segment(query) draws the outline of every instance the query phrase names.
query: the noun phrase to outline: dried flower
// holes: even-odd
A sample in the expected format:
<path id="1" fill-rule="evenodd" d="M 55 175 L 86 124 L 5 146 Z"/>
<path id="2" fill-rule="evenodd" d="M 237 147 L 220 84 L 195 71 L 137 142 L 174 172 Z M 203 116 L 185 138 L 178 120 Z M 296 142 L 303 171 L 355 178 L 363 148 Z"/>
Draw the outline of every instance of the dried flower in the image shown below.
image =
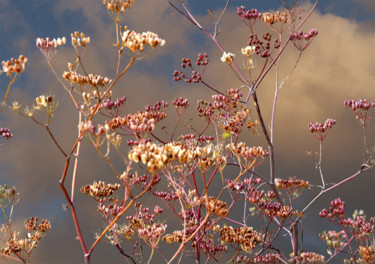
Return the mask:
<path id="1" fill-rule="evenodd" d="M 156 48 L 158 46 L 164 46 L 165 44 L 165 40 L 161 39 L 158 35 L 154 33 L 149 31 L 141 33 L 138 33 L 134 31 L 131 31 L 126 28 L 125 27 L 125 31 L 121 32 L 122 46 L 128 48 L 133 54 L 132 56 L 134 57 L 139 54 L 143 53 L 146 48 L 149 47 L 152 49 Z"/>
<path id="2" fill-rule="evenodd" d="M 72 46 L 76 48 L 80 46 L 85 47 L 86 47 L 86 45 L 90 43 L 90 37 L 86 36 L 85 35 L 85 34 L 81 32 L 76 31 L 73 33 L 71 33 L 71 40 Z"/>
<path id="3" fill-rule="evenodd" d="M 233 61 L 235 57 L 235 54 L 231 53 L 224 52 L 221 58 L 221 61 L 227 63 L 228 65 L 232 64 Z"/>
<path id="4" fill-rule="evenodd" d="M 17 74 L 23 72 L 25 69 L 25 64 L 26 64 L 28 60 L 25 56 L 21 55 L 20 55 L 18 59 L 11 58 L 10 60 L 6 61 L 2 61 L 2 72 L 5 72 L 7 76 L 11 76 L 12 74 L 13 73 Z"/>
<path id="5" fill-rule="evenodd" d="M 36 42 L 36 46 L 39 47 L 40 50 L 44 57 L 49 61 L 52 59 L 56 52 L 57 47 L 66 43 L 66 39 L 65 37 L 51 40 L 47 37 L 48 38 L 37 38 Z"/>

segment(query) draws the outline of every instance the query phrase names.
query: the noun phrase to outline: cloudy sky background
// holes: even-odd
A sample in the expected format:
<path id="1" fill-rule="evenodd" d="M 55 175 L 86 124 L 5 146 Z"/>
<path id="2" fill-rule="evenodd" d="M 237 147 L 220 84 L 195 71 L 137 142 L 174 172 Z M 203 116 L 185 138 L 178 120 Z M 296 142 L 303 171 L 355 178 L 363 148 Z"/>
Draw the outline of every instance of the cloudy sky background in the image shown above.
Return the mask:
<path id="1" fill-rule="evenodd" d="M 338 122 L 324 143 L 323 168 L 327 182 L 337 182 L 351 175 L 359 169 L 362 161 L 362 129 L 352 113 L 342 105 L 345 99 L 375 99 L 375 31 L 373 13 L 375 9 L 374 0 L 351 0 L 335 1 L 321 0 L 316 11 L 302 29 L 318 28 L 319 35 L 303 54 L 297 68 L 280 91 L 275 127 L 276 176 L 282 178 L 295 176 L 319 185 L 320 178 L 310 157 L 305 156 L 306 150 L 319 151 L 319 145 L 307 128 L 309 122 L 323 122 L 328 118 L 335 118 Z M 25 71 L 13 86 L 7 103 L 17 100 L 21 105 L 32 105 L 36 97 L 42 94 L 53 94 L 60 103 L 50 127 L 65 150 L 69 151 L 76 138 L 77 114 L 70 99 L 51 72 L 46 62 L 35 45 L 35 38 L 43 37 L 55 38 L 65 36 L 70 40 L 70 33 L 77 30 L 91 36 L 91 43 L 83 59 L 88 72 L 113 78 L 117 53 L 112 46 L 115 28 L 100 1 L 88 0 L 75 1 L 71 0 L 52 1 L 44 0 L 0 0 L 0 60 L 7 60 L 22 54 L 29 58 Z M 209 99 L 212 92 L 201 85 L 187 85 L 182 82 L 175 83 L 172 79 L 174 69 L 180 70 L 180 59 L 186 57 L 194 59 L 197 53 L 207 52 L 210 62 L 204 78 L 207 83 L 223 92 L 230 88 L 238 88 L 241 84 L 227 65 L 220 62 L 221 53 L 214 43 L 174 10 L 166 0 L 144 1 L 138 1 L 122 23 L 139 32 L 150 30 L 166 40 L 166 46 L 157 49 L 145 59 L 135 63 L 126 76 L 115 86 L 114 97 L 127 95 L 126 111 L 131 113 L 159 100 L 170 101 L 181 96 L 189 98 L 191 107 L 186 119 L 191 116 L 196 118 L 195 126 L 200 127 L 195 110 L 195 103 L 198 98 Z M 5 110 L 0 114 L 0 127 L 9 127 L 14 134 L 13 138 L 0 146 L 0 184 L 15 185 L 22 197 L 15 209 L 15 225 L 21 226 L 25 218 L 37 216 L 51 220 L 53 228 L 33 254 L 32 261 L 38 263 L 82 263 L 83 259 L 79 243 L 75 238 L 71 214 L 62 209 L 64 199 L 58 184 L 65 162 L 43 128 L 13 112 Z M 356 209 L 364 209 L 368 216 L 375 216 L 374 201 L 375 174 L 373 170 L 327 194 L 307 212 L 309 216 L 304 223 L 305 250 L 326 253 L 316 234 L 329 227 L 317 224 L 319 210 L 328 207 L 330 200 L 339 197 L 346 201 L 348 216 Z M 276 10 L 279 6 L 277 0 L 236 1 L 232 2 L 221 23 L 221 32 L 218 38 L 225 50 L 235 53 L 237 65 L 242 66 L 240 48 L 247 44 L 249 32 L 235 13 L 236 6 L 243 5 L 248 9 L 256 8 L 260 11 Z M 99 158 L 92 147 L 85 140 L 82 146 L 77 188 L 98 179 L 114 183 L 115 178 L 104 161 Z M 94 233 L 103 227 L 94 202 L 77 192 L 76 204 L 85 237 L 89 246 L 93 241 Z M 207 8 L 220 12 L 226 1 L 192 0 L 186 2 L 200 22 L 212 31 L 212 24 L 207 15 Z M 274 72 L 271 72 L 258 89 L 258 95 L 266 123 L 269 123 L 274 91 Z M 92 263 L 118 263 L 122 259 L 115 249 L 104 243 L 95 250 L 92 256 Z M 74 50 L 69 44 L 60 48 L 52 61 L 57 73 L 62 74 L 68 62 L 74 60 Z M 298 57 L 298 51 L 290 44 L 282 58 L 281 77 L 287 75 Z M 368 131 L 368 143 L 373 146 L 375 142 L 375 123 L 371 122 Z M 261 136 L 247 138 L 248 145 L 267 145 Z M 168 107 L 169 121 L 162 124 L 171 127 L 175 117 L 173 107 Z M 1 98 L 7 86 L 7 78 L 3 73 L 0 77 Z M 306 11 L 313 5 L 308 2 L 300 2 Z M 313 190 L 305 198 L 304 205 L 318 190 Z M 262 172 L 267 175 L 266 162 Z M 164 136 L 163 131 L 158 131 L 160 137 Z M 261 65 L 262 61 L 258 58 L 257 64 Z"/>

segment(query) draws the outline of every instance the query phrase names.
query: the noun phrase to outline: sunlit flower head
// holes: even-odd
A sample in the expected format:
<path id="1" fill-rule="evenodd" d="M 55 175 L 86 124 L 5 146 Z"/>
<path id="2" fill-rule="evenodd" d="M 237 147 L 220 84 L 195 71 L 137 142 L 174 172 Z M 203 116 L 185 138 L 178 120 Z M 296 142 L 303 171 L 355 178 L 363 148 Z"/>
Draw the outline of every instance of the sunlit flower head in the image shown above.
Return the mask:
<path id="1" fill-rule="evenodd" d="M 66 43 L 66 39 L 65 37 L 51 40 L 47 37 L 48 38 L 37 38 L 36 42 L 36 46 L 39 47 L 40 50 L 44 57 L 49 61 L 52 59 L 56 52 L 57 47 Z"/>
<path id="2" fill-rule="evenodd" d="M 132 53 L 142 53 L 148 46 L 152 49 L 156 48 L 157 46 L 161 46 L 165 45 L 165 40 L 161 39 L 158 35 L 154 33 L 149 31 L 141 33 L 138 33 L 134 31 L 126 30 L 125 31 L 121 33 L 122 45 L 123 47 L 127 47 Z"/>
<path id="3" fill-rule="evenodd" d="M 16 74 L 24 71 L 25 69 L 25 64 L 26 64 L 28 60 L 25 56 L 21 55 L 20 55 L 18 59 L 11 58 L 10 60 L 6 61 L 2 61 L 2 72 L 6 73 L 7 76 L 11 76 L 13 72 L 14 73 Z"/>
<path id="4" fill-rule="evenodd" d="M 242 54 L 248 57 L 249 57 L 255 53 L 256 51 L 256 46 L 248 46 L 246 47 L 241 49 Z"/>
<path id="5" fill-rule="evenodd" d="M 85 34 L 81 32 L 76 31 L 73 33 L 71 33 L 71 42 L 74 48 L 75 47 L 82 46 L 82 47 L 86 47 L 86 45 L 90 43 L 90 37 L 86 36 Z"/>
<path id="6" fill-rule="evenodd" d="M 229 66 L 232 63 L 235 57 L 235 54 L 231 53 L 224 52 L 221 58 L 221 61 L 227 63 Z"/>

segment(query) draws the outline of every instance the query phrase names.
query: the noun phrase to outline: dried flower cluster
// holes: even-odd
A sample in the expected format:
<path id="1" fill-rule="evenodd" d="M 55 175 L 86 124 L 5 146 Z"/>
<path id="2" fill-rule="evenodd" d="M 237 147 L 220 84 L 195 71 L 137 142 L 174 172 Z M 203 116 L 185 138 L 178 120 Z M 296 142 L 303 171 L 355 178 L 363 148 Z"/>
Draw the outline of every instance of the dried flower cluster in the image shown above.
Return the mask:
<path id="1" fill-rule="evenodd" d="M 18 59 L 11 58 L 10 60 L 6 61 L 2 61 L 2 72 L 5 72 L 7 76 L 12 76 L 13 73 L 16 74 L 23 72 L 25 69 L 25 64 L 26 64 L 28 60 L 25 56 L 21 55 L 20 55 Z"/>
<path id="2" fill-rule="evenodd" d="M 71 33 L 71 40 L 72 46 L 76 48 L 80 46 L 85 47 L 90 43 L 90 37 L 85 35 L 85 34 L 81 32 L 76 31 L 73 33 Z"/>
<path id="3" fill-rule="evenodd" d="M 127 9 L 129 9 L 134 5 L 135 1 L 136 0 L 102 0 L 103 5 L 105 5 L 108 10 L 112 12 L 120 13 L 124 13 Z"/>
<path id="4" fill-rule="evenodd" d="M 272 25 L 279 22 L 280 23 L 285 24 L 288 22 L 289 16 L 287 12 L 283 12 L 277 11 L 274 13 L 267 12 L 263 13 L 259 13 L 258 17 L 261 20 L 265 23 L 269 25 Z"/>
<path id="5" fill-rule="evenodd" d="M 134 55 L 142 53 L 148 46 L 152 49 L 156 48 L 158 46 L 164 46 L 165 44 L 165 40 L 161 39 L 158 35 L 154 33 L 149 31 L 141 33 L 138 33 L 134 31 L 126 30 L 125 31 L 121 33 L 122 45 L 124 47 L 128 48 Z"/>
<path id="6" fill-rule="evenodd" d="M 49 61 L 51 60 L 56 53 L 57 47 L 65 44 L 66 42 L 66 38 L 64 37 L 56 39 L 50 40 L 48 36 L 47 38 L 37 38 L 36 41 L 36 45 L 40 50 L 43 56 Z"/>
<path id="7" fill-rule="evenodd" d="M 89 74 L 87 76 L 76 73 L 78 72 L 70 71 L 68 72 L 64 71 L 63 76 L 66 80 L 73 83 L 77 83 L 79 85 L 91 85 L 97 87 L 99 86 L 102 87 L 110 83 L 112 80 L 106 77 L 103 77 L 99 75 Z"/>
<path id="8" fill-rule="evenodd" d="M 235 244 L 239 244 L 244 251 L 246 252 L 250 252 L 254 249 L 256 245 L 263 242 L 265 236 L 260 233 L 259 234 L 256 230 L 255 232 L 252 227 L 246 227 L 234 228 L 231 226 L 224 226 L 220 231 L 221 242 L 222 241 L 229 244 L 233 243 Z"/>
<path id="9" fill-rule="evenodd" d="M 314 252 L 302 252 L 299 256 L 295 256 L 290 259 L 290 263 L 302 264 L 304 263 L 315 264 L 319 264 L 324 263 L 325 259 L 324 256 Z"/>
<path id="10" fill-rule="evenodd" d="M 226 217 L 228 214 L 228 207 L 226 203 L 215 198 L 211 196 L 207 197 L 206 196 L 202 196 L 200 199 L 200 204 L 204 204 L 205 206 L 209 211 L 214 213 L 220 217 Z"/>
<path id="11" fill-rule="evenodd" d="M 235 54 L 228 52 L 224 52 L 221 58 L 221 61 L 227 63 L 229 65 L 231 65 L 234 60 L 235 56 Z"/>
<path id="12" fill-rule="evenodd" d="M 95 198 L 109 197 L 109 196 L 113 195 L 114 192 L 122 186 L 119 184 L 104 184 L 106 183 L 102 181 L 96 182 L 98 181 L 93 181 L 95 182 L 91 185 L 88 185 L 84 186 L 81 188 L 81 192 L 86 195 L 89 195 Z"/>

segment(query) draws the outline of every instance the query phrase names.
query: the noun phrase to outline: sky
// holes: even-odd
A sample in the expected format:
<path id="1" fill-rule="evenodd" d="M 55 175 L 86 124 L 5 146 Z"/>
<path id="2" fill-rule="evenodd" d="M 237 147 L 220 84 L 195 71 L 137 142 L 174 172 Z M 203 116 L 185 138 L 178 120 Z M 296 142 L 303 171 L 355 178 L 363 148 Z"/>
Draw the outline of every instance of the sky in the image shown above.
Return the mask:
<path id="1" fill-rule="evenodd" d="M 318 29 L 318 35 L 303 53 L 297 67 L 286 81 L 279 94 L 275 126 L 276 177 L 285 178 L 295 176 L 319 185 L 320 178 L 312 159 L 306 155 L 306 151 L 319 151 L 319 143 L 308 130 L 308 122 L 323 122 L 328 118 L 336 119 L 337 123 L 323 144 L 323 170 L 327 183 L 337 182 L 355 173 L 361 166 L 363 144 L 361 127 L 349 109 L 345 108 L 343 102 L 347 99 L 375 99 L 375 19 L 373 15 L 375 2 L 371 0 L 320 0 L 317 9 L 303 27 L 306 32 L 312 28 Z M 35 44 L 37 37 L 66 37 L 68 44 L 59 48 L 52 62 L 57 73 L 61 75 L 67 68 L 67 63 L 75 59 L 74 51 L 70 45 L 70 33 L 77 30 L 91 37 L 91 41 L 83 60 L 89 72 L 114 78 L 116 53 L 112 45 L 115 34 L 113 23 L 99 0 L 0 0 L 0 61 L 23 54 L 29 59 L 25 70 L 12 88 L 8 102 L 17 101 L 24 106 L 34 104 L 36 97 L 42 94 L 53 94 L 59 103 L 51 124 L 51 129 L 57 139 L 65 149 L 70 149 L 77 135 L 77 124 L 78 116 L 69 97 L 54 76 Z M 190 99 L 191 107 L 185 118 L 194 118 L 193 125 L 199 127 L 195 106 L 197 99 L 210 99 L 212 91 L 203 86 L 174 82 L 172 72 L 180 69 L 181 58 L 194 58 L 199 53 L 207 53 L 211 61 L 203 79 L 213 87 L 223 92 L 230 88 L 239 88 L 241 84 L 227 65 L 220 61 L 221 52 L 215 44 L 170 6 L 166 0 L 137 0 L 131 11 L 126 16 L 122 24 L 138 32 L 153 31 L 166 41 L 166 45 L 156 49 L 146 58 L 136 63 L 119 83 L 113 93 L 114 97 L 127 95 L 126 112 L 131 113 L 157 101 L 165 100 L 171 103 L 173 99 L 182 96 Z M 6 109 L 0 113 L 0 127 L 9 127 L 14 135 L 9 141 L 0 143 L 0 184 L 15 185 L 20 195 L 20 200 L 15 208 L 13 225 L 21 227 L 25 218 L 36 216 L 49 219 L 53 228 L 42 241 L 32 256 L 32 263 L 82 263 L 83 259 L 79 244 L 75 237 L 71 213 L 63 210 L 64 198 L 58 183 L 64 167 L 65 159 L 54 145 L 43 128 L 14 112 Z M 311 207 L 304 222 L 305 249 L 325 254 L 325 250 L 317 235 L 325 228 L 318 216 L 320 209 L 329 207 L 329 201 L 338 197 L 346 201 L 348 216 L 356 209 L 364 209 L 367 216 L 375 216 L 375 173 L 374 169 L 327 194 Z M 278 0 L 258 0 L 248 1 L 232 0 L 220 24 L 221 30 L 217 38 L 226 51 L 237 54 L 238 65 L 242 65 L 240 51 L 247 43 L 249 30 L 235 13 L 236 6 L 243 5 L 248 9 L 256 8 L 260 11 L 277 10 L 280 5 Z M 97 180 L 115 181 L 113 174 L 87 141 L 83 141 L 77 183 L 79 187 Z M 93 242 L 95 233 L 104 228 L 96 210 L 96 204 L 77 191 L 76 204 L 80 220 L 84 224 L 83 232 L 89 244 Z M 189 0 L 185 3 L 199 21 L 212 32 L 213 26 L 207 14 L 207 8 L 218 14 L 227 1 L 220 0 Z M 264 114 L 265 122 L 269 125 L 275 85 L 274 80 L 275 72 L 271 71 L 257 91 Z M 118 263 L 123 260 L 110 244 L 102 243 L 92 254 L 92 263 Z M 280 73 L 281 79 L 287 77 L 299 56 L 297 51 L 290 43 L 281 59 Z M 260 135 L 243 139 L 251 145 L 260 145 L 266 148 L 266 143 Z M 367 139 L 370 146 L 375 144 L 375 122 L 368 126 Z M 0 97 L 4 97 L 8 79 L 3 73 L 0 77 Z M 173 126 L 175 115 L 169 106 L 170 121 L 163 123 L 167 127 Z M 303 205 L 318 192 L 313 188 L 304 198 Z M 302 8 L 308 11 L 313 2 L 299 1 Z M 265 175 L 268 171 L 266 162 L 260 170 Z M 260 59 L 255 59 L 256 66 L 263 64 Z M 159 136 L 165 136 L 163 131 L 158 130 Z"/>

